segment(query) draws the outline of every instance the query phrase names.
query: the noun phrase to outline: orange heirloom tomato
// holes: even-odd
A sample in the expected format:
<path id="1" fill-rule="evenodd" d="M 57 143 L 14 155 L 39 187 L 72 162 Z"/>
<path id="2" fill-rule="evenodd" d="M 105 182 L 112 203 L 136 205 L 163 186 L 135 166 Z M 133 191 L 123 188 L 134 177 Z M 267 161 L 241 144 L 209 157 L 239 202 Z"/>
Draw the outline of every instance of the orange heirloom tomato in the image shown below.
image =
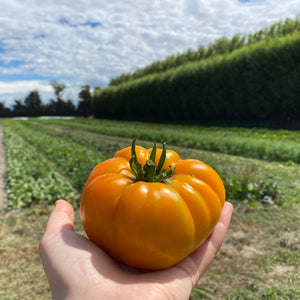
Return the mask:
<path id="1" fill-rule="evenodd" d="M 218 174 L 209 166 L 199 160 L 191 159 L 181 160 L 178 154 L 174 151 L 164 149 L 156 149 L 156 144 L 151 150 L 135 145 L 135 139 L 132 146 L 118 151 L 114 157 L 99 164 L 93 169 L 86 182 L 82 195 L 80 209 L 81 220 L 88 237 L 92 241 L 117 260 L 133 267 L 155 270 L 167 268 L 176 264 L 199 247 L 211 232 L 218 221 L 225 201 L 225 191 L 223 183 Z"/>

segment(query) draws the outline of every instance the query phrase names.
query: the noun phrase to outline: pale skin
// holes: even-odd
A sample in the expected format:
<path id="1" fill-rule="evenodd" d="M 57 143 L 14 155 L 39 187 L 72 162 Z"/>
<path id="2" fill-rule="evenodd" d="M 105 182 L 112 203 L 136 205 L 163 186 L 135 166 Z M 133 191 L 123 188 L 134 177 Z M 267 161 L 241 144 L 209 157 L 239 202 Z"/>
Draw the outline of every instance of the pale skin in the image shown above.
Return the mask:
<path id="1" fill-rule="evenodd" d="M 58 200 L 49 218 L 44 235 L 41 240 L 39 249 L 45 272 L 49 283 L 53 298 L 58 300 L 67 299 L 133 299 L 188 299 L 193 288 L 210 265 L 223 242 L 231 217 L 233 208 L 231 204 L 226 201 L 222 212 L 221 217 L 210 236 L 206 240 L 197 250 L 175 266 L 161 271 L 144 271 L 131 268 L 117 262 L 85 237 L 74 232 L 74 214 L 72 206 L 64 200 Z"/>

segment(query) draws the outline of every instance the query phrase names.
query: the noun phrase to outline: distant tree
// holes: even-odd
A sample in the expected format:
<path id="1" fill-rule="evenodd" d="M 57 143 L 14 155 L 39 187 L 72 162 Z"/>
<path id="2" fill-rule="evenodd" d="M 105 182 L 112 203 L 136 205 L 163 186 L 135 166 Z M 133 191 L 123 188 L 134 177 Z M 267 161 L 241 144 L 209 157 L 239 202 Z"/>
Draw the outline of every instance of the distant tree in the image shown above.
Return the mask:
<path id="1" fill-rule="evenodd" d="M 23 104 L 21 99 L 15 99 L 14 101 L 15 103 L 13 105 L 13 111 L 15 115 L 20 116 L 25 114 L 26 110 L 26 108 L 24 104 Z"/>
<path id="2" fill-rule="evenodd" d="M 185 59 L 187 62 L 190 61 L 195 61 L 197 58 L 197 52 L 191 48 L 187 48 L 189 49 L 184 53 Z"/>
<path id="3" fill-rule="evenodd" d="M 50 99 L 50 101 L 45 105 L 44 110 L 44 114 L 50 116 L 55 116 L 59 114 L 56 112 L 57 106 L 57 101 L 56 101 L 52 99 Z"/>
<path id="4" fill-rule="evenodd" d="M 72 101 L 70 100 L 65 101 L 61 98 L 61 94 L 67 87 L 64 83 L 60 83 L 56 81 L 51 81 L 50 84 L 52 85 L 54 92 L 56 96 L 56 100 L 51 99 L 49 104 L 47 106 L 47 110 L 53 115 L 64 116 L 68 116 L 75 115 L 76 109 Z"/>
<path id="5" fill-rule="evenodd" d="M 42 102 L 40 98 L 39 94 L 37 90 L 33 90 L 35 91 L 31 91 L 25 99 L 24 102 L 26 109 L 27 114 L 30 115 L 40 115 L 42 111 Z"/>
<path id="6" fill-rule="evenodd" d="M 58 81 L 51 81 L 50 83 L 52 86 L 54 90 L 54 92 L 56 96 L 57 100 L 60 99 L 61 99 L 61 94 L 65 89 L 67 86 L 65 84 L 57 82 Z"/>
<path id="7" fill-rule="evenodd" d="M 198 55 L 199 59 L 202 59 L 206 57 L 206 53 L 207 51 L 205 47 L 206 46 L 200 45 L 198 49 Z"/>
<path id="8" fill-rule="evenodd" d="M 67 100 L 65 103 L 65 109 L 66 113 L 65 115 L 71 116 L 75 115 L 76 111 L 76 108 L 74 104 L 71 100 Z"/>
<path id="9" fill-rule="evenodd" d="M 100 87 L 96 87 L 95 86 L 93 95 L 100 93 L 102 89 Z"/>
<path id="10" fill-rule="evenodd" d="M 0 117 L 10 117 L 11 115 L 11 110 L 8 108 L 6 108 L 3 102 L 0 102 Z"/>
<path id="11" fill-rule="evenodd" d="M 215 52 L 215 47 L 213 43 L 210 43 L 207 48 L 206 57 L 208 57 L 212 56 Z"/>
<path id="12" fill-rule="evenodd" d="M 214 44 L 215 49 L 216 53 L 220 54 L 224 54 L 228 52 L 230 48 L 230 44 L 231 42 L 228 38 L 224 37 L 217 39 Z"/>
<path id="13" fill-rule="evenodd" d="M 235 34 L 232 38 L 230 42 L 229 49 L 230 53 L 231 52 L 243 46 L 245 42 L 245 37 L 242 37 L 241 34 Z"/>
<path id="14" fill-rule="evenodd" d="M 64 116 L 68 116 L 75 115 L 75 107 L 72 101 L 70 100 L 65 101 L 61 99 L 55 100 L 51 99 L 49 104 L 48 104 L 46 108 L 48 113 L 51 115 Z"/>
<path id="15" fill-rule="evenodd" d="M 282 28 L 283 35 L 286 35 L 291 33 L 294 32 L 295 28 L 295 23 L 293 19 L 289 18 L 287 18 L 284 23 L 283 26 L 283 30 Z"/>
<path id="16" fill-rule="evenodd" d="M 254 41 L 256 42 L 261 41 L 264 37 L 264 30 L 260 30 L 254 34 L 253 37 Z"/>
<path id="17" fill-rule="evenodd" d="M 92 96 L 90 90 L 90 86 L 88 85 L 83 85 L 85 86 L 81 86 L 81 90 L 79 94 L 79 102 L 77 110 L 77 113 L 82 116 L 88 116 L 93 114 L 92 103 Z"/>
<path id="18" fill-rule="evenodd" d="M 272 25 L 271 25 L 269 29 L 268 30 L 268 37 L 271 38 L 275 38 L 277 33 L 276 31 L 277 29 L 277 25 L 276 23 Z"/>

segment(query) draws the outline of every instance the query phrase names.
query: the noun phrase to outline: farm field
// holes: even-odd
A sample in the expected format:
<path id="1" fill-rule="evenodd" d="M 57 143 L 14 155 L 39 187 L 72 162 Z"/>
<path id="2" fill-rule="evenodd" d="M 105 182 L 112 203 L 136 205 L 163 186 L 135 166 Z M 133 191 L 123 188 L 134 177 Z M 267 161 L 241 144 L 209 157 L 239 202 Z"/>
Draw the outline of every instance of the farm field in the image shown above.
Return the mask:
<path id="1" fill-rule="evenodd" d="M 9 200 L 9 209 L 2 208 L 0 215 L 0 299 L 51 299 L 50 291 L 38 255 L 38 245 L 54 201 L 59 198 L 69 199 L 75 209 L 75 230 L 83 234 L 78 212 L 81 191 L 84 183 L 93 166 L 110 157 L 118 150 L 130 145 L 133 137 L 138 136 L 137 144 L 151 148 L 154 140 L 160 143 L 166 140 L 168 148 L 177 151 L 182 158 L 197 158 L 207 163 L 216 169 L 224 181 L 227 192 L 227 200 L 234 204 L 234 214 L 225 242 L 212 265 L 201 279 L 191 295 L 191 299 L 300 299 L 300 237 L 299 233 L 300 207 L 300 131 L 206 127 L 183 126 L 100 120 L 75 119 L 71 120 L 49 120 L 31 119 L 27 121 L 2 120 L 3 140 L 6 150 L 7 163 L 6 188 Z"/>
<path id="2" fill-rule="evenodd" d="M 106 120 L 97 120 L 76 119 L 76 122 L 69 120 L 40 120 L 39 122 L 55 124 L 89 131 L 109 135 L 132 138 L 137 135 L 140 139 L 149 140 L 155 140 L 158 142 L 162 142 L 166 141 L 170 144 L 179 146 L 199 149 L 223 153 L 276 161 L 290 161 L 300 163 L 300 131 L 277 130 L 234 128 L 210 127 L 158 124 L 135 122 L 123 122 L 121 127 L 119 122 Z"/>

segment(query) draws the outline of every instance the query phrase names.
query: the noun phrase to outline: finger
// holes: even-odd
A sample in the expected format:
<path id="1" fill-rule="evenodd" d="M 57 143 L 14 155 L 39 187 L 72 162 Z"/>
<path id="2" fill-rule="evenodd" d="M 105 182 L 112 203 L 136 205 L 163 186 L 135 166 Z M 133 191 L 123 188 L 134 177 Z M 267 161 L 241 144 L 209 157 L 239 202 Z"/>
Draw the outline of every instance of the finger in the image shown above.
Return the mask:
<path id="1" fill-rule="evenodd" d="M 74 226 L 73 228 L 74 220 L 74 213 L 73 208 L 70 203 L 64 200 L 57 200 L 54 208 L 50 215 L 46 226 L 45 235 L 58 233 L 64 230 L 67 230 L 74 231 Z"/>
<path id="2" fill-rule="evenodd" d="M 233 207 L 231 203 L 227 202 L 225 202 L 220 218 L 220 219 L 216 225 L 212 233 L 209 237 L 207 241 L 210 245 L 211 247 L 215 248 L 217 252 L 221 246 L 225 237 L 226 233 L 230 223 L 233 210 Z"/>
<path id="3" fill-rule="evenodd" d="M 198 280 L 200 276 L 204 273 L 209 266 L 213 260 L 216 254 L 220 248 L 224 240 L 227 230 L 229 226 L 232 214 L 233 208 L 232 204 L 228 202 L 225 202 L 221 215 L 219 222 L 216 225 L 212 233 L 200 247 L 190 256 L 194 262 L 194 264 L 198 267 L 198 271 L 197 280 Z"/>

